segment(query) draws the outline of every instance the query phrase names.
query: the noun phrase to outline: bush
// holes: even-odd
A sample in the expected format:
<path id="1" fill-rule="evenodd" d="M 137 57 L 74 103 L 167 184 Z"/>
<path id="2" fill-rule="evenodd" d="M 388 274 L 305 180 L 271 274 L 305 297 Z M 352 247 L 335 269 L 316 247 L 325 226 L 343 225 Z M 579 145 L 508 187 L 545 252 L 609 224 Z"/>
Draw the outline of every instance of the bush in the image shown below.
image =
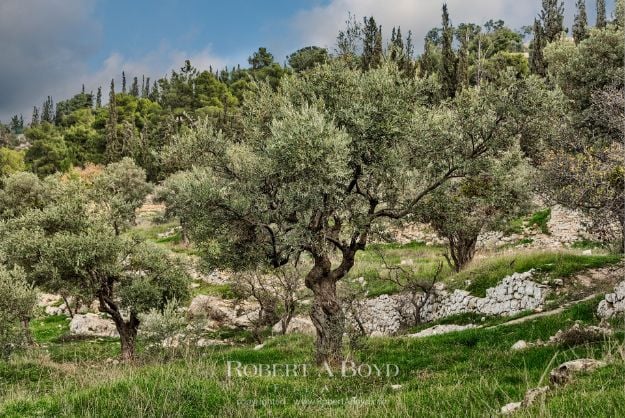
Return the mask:
<path id="1" fill-rule="evenodd" d="M 6 270 L 4 267 L 0 267 L 0 357 L 7 359 L 14 350 L 30 340 L 30 336 L 28 332 L 28 323 L 36 302 L 36 293 L 32 285 L 27 283 L 23 270 L 17 268 L 11 271 Z"/>

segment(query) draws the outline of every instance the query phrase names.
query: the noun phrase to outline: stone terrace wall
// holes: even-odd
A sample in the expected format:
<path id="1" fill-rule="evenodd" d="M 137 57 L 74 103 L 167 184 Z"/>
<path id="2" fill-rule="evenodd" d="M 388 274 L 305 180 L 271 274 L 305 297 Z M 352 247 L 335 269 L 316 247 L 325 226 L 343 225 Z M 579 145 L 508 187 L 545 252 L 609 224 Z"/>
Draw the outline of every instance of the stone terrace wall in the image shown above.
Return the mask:
<path id="1" fill-rule="evenodd" d="M 516 273 L 506 277 L 496 287 L 487 289 L 486 297 L 482 298 L 471 295 L 468 291 L 458 290 L 450 292 L 443 288 L 438 288 L 421 310 L 420 315 L 422 322 L 429 322 L 456 314 L 469 313 L 476 313 L 486 315 L 511 316 L 527 310 L 532 310 L 543 306 L 549 288 L 544 285 L 538 284 L 531 280 L 534 271 L 530 271 L 523 273 Z M 409 302 L 407 295 L 384 295 L 361 302 L 357 309 L 357 314 L 367 333 L 373 336 L 392 335 L 398 332 L 403 325 L 409 324 L 410 318 L 414 318 L 414 307 Z"/>

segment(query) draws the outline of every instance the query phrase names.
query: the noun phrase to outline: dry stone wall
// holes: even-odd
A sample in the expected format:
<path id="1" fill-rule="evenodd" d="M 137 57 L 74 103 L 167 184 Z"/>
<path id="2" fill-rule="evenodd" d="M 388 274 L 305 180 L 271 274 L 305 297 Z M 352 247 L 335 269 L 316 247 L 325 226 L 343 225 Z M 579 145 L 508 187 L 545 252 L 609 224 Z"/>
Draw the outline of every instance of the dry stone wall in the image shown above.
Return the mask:
<path id="1" fill-rule="evenodd" d="M 486 294 L 483 298 L 471 295 L 468 291 L 457 289 L 451 292 L 440 287 L 431 295 L 421 309 L 420 318 L 422 322 L 429 322 L 453 315 L 465 313 L 473 313 L 498 316 L 511 316 L 527 310 L 531 310 L 542 307 L 549 290 L 548 286 L 537 283 L 531 280 L 534 272 L 531 270 L 524 273 L 515 273 L 504 278 L 497 286 L 487 289 Z M 409 303 L 409 295 L 383 295 L 362 302 L 357 306 L 356 314 L 368 334 L 374 336 L 391 335 L 395 334 L 414 317 L 414 304 Z M 351 321 L 356 321 L 352 316 Z"/>

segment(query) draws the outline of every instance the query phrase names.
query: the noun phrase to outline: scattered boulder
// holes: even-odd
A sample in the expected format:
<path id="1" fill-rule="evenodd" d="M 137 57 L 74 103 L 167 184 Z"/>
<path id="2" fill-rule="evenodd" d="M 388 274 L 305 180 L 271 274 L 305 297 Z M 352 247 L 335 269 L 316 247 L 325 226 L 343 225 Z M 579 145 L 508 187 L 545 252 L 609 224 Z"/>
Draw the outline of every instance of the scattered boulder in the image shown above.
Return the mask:
<path id="1" fill-rule="evenodd" d="M 569 382 L 574 374 L 591 371 L 606 365 L 607 364 L 603 361 L 588 358 L 584 358 L 566 362 L 555 368 L 550 373 L 550 382 L 557 385 L 561 385 Z"/>
<path id="2" fill-rule="evenodd" d="M 98 337 L 120 337 L 113 321 L 96 314 L 90 313 L 85 314 L 75 314 L 70 323 L 70 332 L 72 335 Z"/>
<path id="3" fill-rule="evenodd" d="M 521 408 L 522 404 L 521 402 L 513 402 L 505 405 L 501 408 L 500 413 L 503 415 L 508 415 L 512 413 Z"/>
<path id="4" fill-rule="evenodd" d="M 300 333 L 313 336 L 316 335 L 316 329 L 313 324 L 310 318 L 303 316 L 294 316 L 291 320 L 287 328 L 286 334 L 296 333 Z M 272 332 L 275 334 L 279 334 L 281 331 L 281 323 L 279 322 L 272 327 Z"/>
<path id="5" fill-rule="evenodd" d="M 430 328 L 426 329 L 414 334 L 409 334 L 406 336 L 416 338 L 421 338 L 453 332 L 461 331 L 469 329 L 477 328 L 477 325 L 473 324 L 461 325 L 457 325 L 451 324 L 449 325 L 436 325 Z"/>
<path id="6" fill-rule="evenodd" d="M 526 349 L 530 347 L 530 346 L 527 342 L 523 340 L 520 340 L 518 341 L 512 345 L 511 350 L 513 351 L 517 351 Z"/>
<path id="7" fill-rule="evenodd" d="M 265 344 L 260 344 L 256 345 L 253 349 L 257 351 L 262 349 L 263 347 L 264 349 Z"/>

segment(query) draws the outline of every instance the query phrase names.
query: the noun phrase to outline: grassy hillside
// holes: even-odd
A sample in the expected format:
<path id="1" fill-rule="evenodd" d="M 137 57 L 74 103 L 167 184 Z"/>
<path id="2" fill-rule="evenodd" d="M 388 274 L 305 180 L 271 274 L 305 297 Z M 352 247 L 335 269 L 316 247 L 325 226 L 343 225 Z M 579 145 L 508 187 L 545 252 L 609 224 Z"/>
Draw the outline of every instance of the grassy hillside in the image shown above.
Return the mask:
<path id="1" fill-rule="evenodd" d="M 577 320 L 587 323 L 596 323 L 595 310 L 598 299 L 572 307 L 555 316 L 541 318 L 513 326 L 502 326 L 491 329 L 478 329 L 421 339 L 401 338 L 376 338 L 366 341 L 356 355 L 356 361 L 371 364 L 396 364 L 400 370 L 398 377 L 328 377 L 326 371 L 313 369 L 307 377 L 226 377 L 226 362 L 257 363 L 309 363 L 312 355 L 312 338 L 295 335 L 271 339 L 260 351 L 247 346 L 209 348 L 196 352 L 179 352 L 161 365 L 154 358 L 131 365 L 116 365 L 104 362 L 109 348 L 116 349 L 117 342 L 99 340 L 62 342 L 44 329 L 48 327 L 63 335 L 57 320 L 40 325 L 36 335 L 42 345 L 35 360 L 16 360 L 0 369 L 2 380 L 1 416 L 230 416 L 237 417 L 262 416 L 489 416 L 497 413 L 504 403 L 521 400 L 526 389 L 546 383 L 546 372 L 566 360 L 583 357 L 602 357 L 623 348 L 624 332 L 618 332 L 614 340 L 574 347 L 540 347 L 516 352 L 510 351 L 511 345 L 519 339 L 530 341 L 547 338 Z M 570 385 L 553 392 L 545 404 L 521 413 L 534 415 L 542 412 L 547 416 L 622 416 L 625 412 L 625 364 L 621 356 L 616 356 L 612 364 L 588 377 L 581 377 Z M 403 385 L 394 390 L 390 385 Z"/>

